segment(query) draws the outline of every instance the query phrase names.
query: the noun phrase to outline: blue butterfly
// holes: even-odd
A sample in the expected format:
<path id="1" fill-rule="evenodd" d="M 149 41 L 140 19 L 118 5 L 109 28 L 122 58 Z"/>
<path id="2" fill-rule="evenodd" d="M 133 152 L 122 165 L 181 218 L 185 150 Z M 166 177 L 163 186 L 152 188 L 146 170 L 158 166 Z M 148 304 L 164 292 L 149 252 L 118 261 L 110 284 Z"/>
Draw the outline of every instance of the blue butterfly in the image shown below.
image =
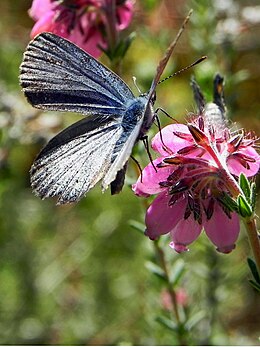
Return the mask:
<path id="1" fill-rule="evenodd" d="M 111 185 L 112 194 L 120 191 L 123 185 L 127 163 L 136 142 L 143 137 L 153 123 L 155 116 L 153 106 L 155 99 L 155 89 L 162 73 L 172 53 L 174 47 L 190 16 L 188 16 L 178 34 L 158 66 L 156 74 L 148 93 L 136 97 L 121 78 L 94 58 L 69 41 L 51 33 L 42 33 L 29 43 L 20 69 L 20 82 L 27 99 L 34 107 L 47 110 L 79 112 L 86 117 L 70 126 L 51 139 L 39 154 L 33 164 L 30 172 L 31 176 L 31 185 L 36 194 L 42 198 L 51 197 L 58 197 L 57 204 L 63 204 L 80 200 L 97 182 L 101 181 L 103 191 Z"/>

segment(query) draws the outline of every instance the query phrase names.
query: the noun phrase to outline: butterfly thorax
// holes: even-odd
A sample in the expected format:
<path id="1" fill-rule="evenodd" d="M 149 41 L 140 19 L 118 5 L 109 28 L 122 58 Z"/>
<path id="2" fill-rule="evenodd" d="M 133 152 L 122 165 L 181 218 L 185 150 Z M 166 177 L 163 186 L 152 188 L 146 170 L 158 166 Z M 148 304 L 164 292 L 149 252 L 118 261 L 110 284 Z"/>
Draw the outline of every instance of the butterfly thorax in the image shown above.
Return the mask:
<path id="1" fill-rule="evenodd" d="M 154 116 L 153 108 L 152 107 L 151 102 L 148 102 L 148 98 L 147 95 L 142 95 L 129 101 L 128 106 L 127 104 L 127 109 L 123 118 L 123 122 L 122 122 L 125 132 L 130 131 L 132 130 L 134 125 L 135 125 L 142 120 L 142 123 L 140 131 L 138 138 L 139 139 L 148 131 L 151 126 L 153 122 Z"/>

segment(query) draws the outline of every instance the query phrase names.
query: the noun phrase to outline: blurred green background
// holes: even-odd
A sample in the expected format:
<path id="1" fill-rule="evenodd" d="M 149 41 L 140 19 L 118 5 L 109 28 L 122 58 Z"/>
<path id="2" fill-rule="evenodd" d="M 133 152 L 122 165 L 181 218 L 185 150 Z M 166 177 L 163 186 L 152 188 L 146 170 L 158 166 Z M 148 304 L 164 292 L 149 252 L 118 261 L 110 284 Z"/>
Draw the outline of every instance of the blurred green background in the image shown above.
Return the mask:
<path id="1" fill-rule="evenodd" d="M 163 299 L 163 285 L 145 268 L 146 261 L 154 259 L 154 244 L 131 226 L 131 219 L 143 223 L 144 215 L 142 199 L 135 197 L 130 188 L 136 177 L 134 165 L 130 164 L 127 184 L 120 195 L 111 197 L 109 192 L 102 194 L 99 186 L 94 189 L 77 205 L 57 206 L 53 200 L 42 201 L 33 195 L 29 182 L 29 170 L 35 156 L 47 140 L 67 125 L 79 118 L 75 115 L 41 112 L 29 106 L 19 88 L 18 77 L 22 54 L 29 40 L 29 34 L 33 24 L 27 13 L 31 5 L 31 0 L 0 1 L 0 141 L 0 344 L 147 345 L 177 345 L 178 341 L 175 335 L 160 324 L 156 318 L 162 313 L 169 314 Z M 174 53 L 165 75 L 185 66 L 203 55 L 208 55 L 208 60 L 195 68 L 164 83 L 158 88 L 157 103 L 181 122 L 195 108 L 189 83 L 193 73 L 210 100 L 213 77 L 217 71 L 226 77 L 225 95 L 230 117 L 240 127 L 260 133 L 260 40 L 260 7 L 258 1 L 234 0 L 169 1 L 136 0 L 134 20 L 127 32 L 136 31 L 136 37 L 123 62 L 123 77 L 135 92 L 131 76 L 136 76 L 139 87 L 144 91 L 148 89 L 154 74 L 157 63 L 191 7 L 195 10 L 192 18 Z M 185 292 L 187 299 L 184 309 L 188 317 L 201 317 L 190 330 L 188 338 L 190 344 L 219 345 L 259 345 L 260 327 L 260 299 L 248 283 L 249 273 L 246 260 L 250 250 L 242 227 L 240 237 L 235 251 L 228 255 L 218 254 L 203 234 L 190 248 L 190 252 L 178 255 L 168 247 L 169 238 L 165 236 L 162 241 L 170 268 L 184 264 L 185 272 L 178 284 L 180 291 Z M 148 161 L 140 144 L 134 152 L 144 166 Z M 168 119 L 162 115 L 161 120 L 163 124 L 170 123 Z M 150 136 L 158 130 L 154 126 Z"/>

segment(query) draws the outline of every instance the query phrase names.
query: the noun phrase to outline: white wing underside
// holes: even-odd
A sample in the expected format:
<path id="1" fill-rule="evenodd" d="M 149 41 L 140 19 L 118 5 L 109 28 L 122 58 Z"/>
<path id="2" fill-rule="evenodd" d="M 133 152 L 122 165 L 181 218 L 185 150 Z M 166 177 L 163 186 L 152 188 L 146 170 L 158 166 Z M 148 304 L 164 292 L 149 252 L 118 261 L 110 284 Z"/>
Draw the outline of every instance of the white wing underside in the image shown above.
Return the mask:
<path id="1" fill-rule="evenodd" d="M 116 177 L 118 171 L 122 169 L 125 163 L 126 163 L 132 152 L 133 146 L 134 146 L 140 132 L 141 127 L 143 119 L 144 118 L 141 118 L 134 128 L 132 132 L 125 136 L 129 136 L 127 140 L 124 144 L 120 151 L 119 151 L 115 160 L 104 177 L 102 181 L 102 191 L 106 190 L 111 182 L 113 182 Z"/>
<path id="2" fill-rule="evenodd" d="M 97 133 L 96 129 L 78 137 L 56 148 L 50 153 L 37 159 L 34 163 L 31 170 L 31 183 L 34 190 L 37 195 L 44 199 L 48 197 L 58 197 L 57 204 L 61 204 L 78 201 L 93 187 L 102 179 L 102 191 L 106 190 L 111 182 L 115 179 L 118 171 L 121 170 L 131 154 L 134 145 L 139 134 L 142 121 L 140 120 L 131 133 L 127 135 L 125 142 L 116 153 L 116 159 L 112 162 L 112 154 L 115 153 L 116 144 L 124 132 L 124 128 L 115 121 L 116 127 L 112 130 Z"/>
<path id="3" fill-rule="evenodd" d="M 57 203 L 60 204 L 77 201 L 89 191 L 98 181 L 102 179 L 108 170 L 111 164 L 111 155 L 117 140 L 120 138 L 123 130 L 121 126 L 117 126 L 113 131 L 104 132 L 102 135 L 89 132 L 76 138 L 52 151 L 53 152 L 36 160 L 32 167 L 31 174 L 31 182 L 35 192 L 42 198 L 57 196 L 58 198 Z"/>

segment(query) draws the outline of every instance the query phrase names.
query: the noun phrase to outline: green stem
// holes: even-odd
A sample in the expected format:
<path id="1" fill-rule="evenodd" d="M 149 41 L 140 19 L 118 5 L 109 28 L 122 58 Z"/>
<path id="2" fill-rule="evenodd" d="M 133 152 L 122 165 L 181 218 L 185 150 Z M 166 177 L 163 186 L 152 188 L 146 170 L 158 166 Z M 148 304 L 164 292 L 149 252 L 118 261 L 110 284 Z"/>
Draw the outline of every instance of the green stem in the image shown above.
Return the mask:
<path id="1" fill-rule="evenodd" d="M 107 0 L 107 2 L 104 9 L 105 10 L 106 18 L 106 31 L 109 48 L 113 50 L 117 44 L 118 38 L 116 27 L 116 9 L 115 0 Z"/>
<path id="2" fill-rule="evenodd" d="M 260 272 L 260 244 L 257 229 L 255 216 L 250 218 L 245 218 L 243 219 L 246 229 L 249 241 L 254 257 L 257 267 L 259 274 Z"/>
<path id="3" fill-rule="evenodd" d="M 116 5 L 115 0 L 106 0 L 106 4 L 105 4 L 103 9 L 106 19 L 105 24 L 106 22 L 106 30 L 108 49 L 110 53 L 109 55 L 111 64 L 111 69 L 119 75 L 120 75 L 121 71 L 121 63 L 118 58 L 114 56 L 115 50 L 118 44 L 118 32 L 116 26 Z"/>
<path id="4" fill-rule="evenodd" d="M 165 277 L 167 281 L 167 285 L 169 293 L 171 298 L 173 309 L 174 314 L 176 318 L 178 325 L 180 324 L 180 319 L 178 310 L 178 306 L 176 296 L 176 294 L 170 282 L 170 279 L 168 270 L 166 262 L 164 253 L 162 249 L 159 246 L 158 240 L 155 240 L 154 242 L 155 248 L 161 264 L 161 267 L 164 272 Z"/>
<path id="5" fill-rule="evenodd" d="M 184 334 L 183 331 L 182 323 L 180 318 L 177 300 L 175 291 L 174 290 L 170 281 L 170 278 L 166 260 L 165 255 L 163 249 L 160 248 L 158 239 L 157 241 L 156 239 L 154 242 L 155 249 L 159 259 L 161 266 L 161 268 L 164 272 L 165 277 L 167 284 L 167 289 L 169 293 L 171 300 L 173 311 L 173 316 L 175 317 L 177 324 L 178 328 L 177 330 L 178 338 L 178 342 L 183 346 L 187 345 L 187 342 Z"/>

